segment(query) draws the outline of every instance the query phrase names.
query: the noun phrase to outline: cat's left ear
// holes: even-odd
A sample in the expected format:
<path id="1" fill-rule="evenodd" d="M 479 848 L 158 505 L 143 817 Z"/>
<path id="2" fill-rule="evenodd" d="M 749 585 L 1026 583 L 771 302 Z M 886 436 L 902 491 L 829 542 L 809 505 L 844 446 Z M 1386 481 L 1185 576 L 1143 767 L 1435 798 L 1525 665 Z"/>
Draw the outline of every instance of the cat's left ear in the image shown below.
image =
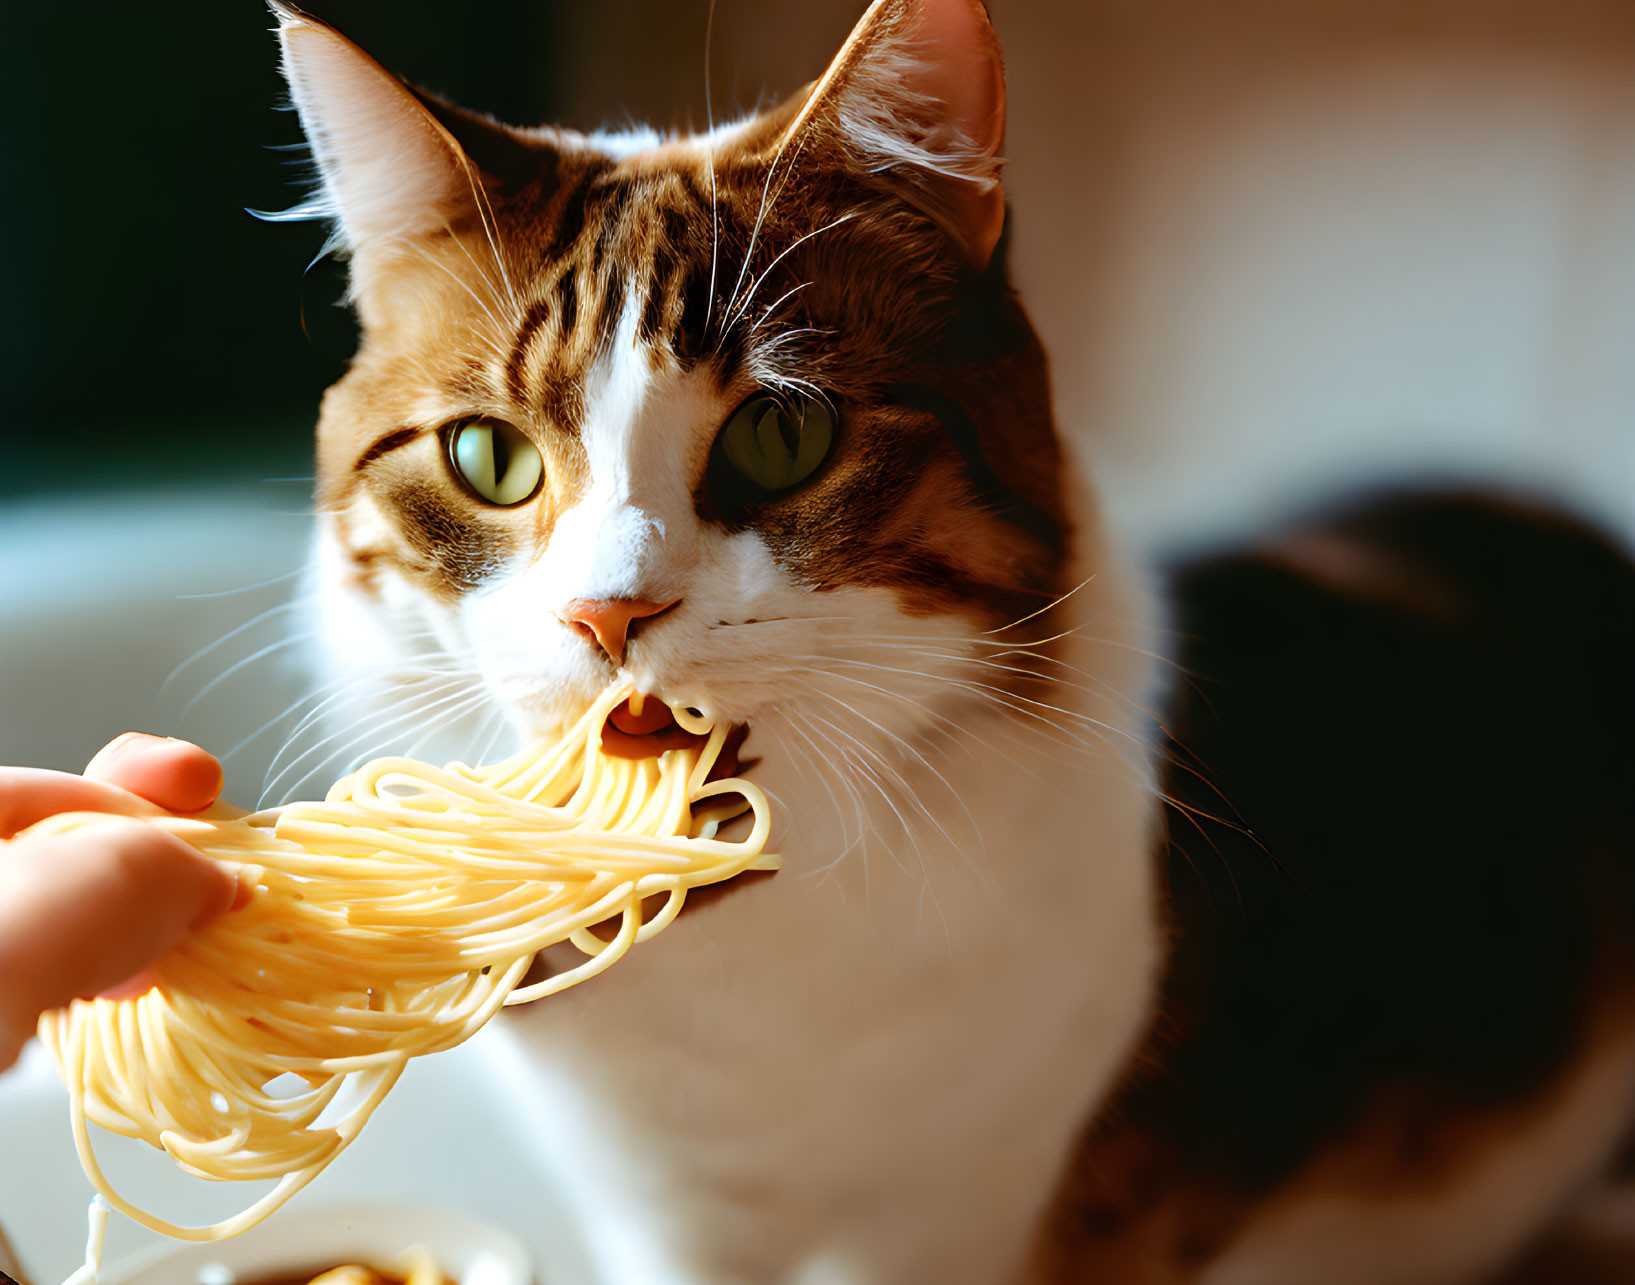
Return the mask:
<path id="1" fill-rule="evenodd" d="M 297 213 L 329 215 L 336 223 L 335 243 L 357 256 L 353 266 L 354 290 L 366 304 L 372 257 L 408 240 L 488 217 L 488 197 L 540 170 L 552 159 L 548 149 L 405 84 L 337 30 L 283 0 L 267 0 L 278 20 L 284 71 L 323 184 L 318 200 Z"/>
<path id="2" fill-rule="evenodd" d="M 796 144 L 803 131 L 818 130 L 841 148 L 850 164 L 875 174 L 888 173 L 902 184 L 907 195 L 946 226 L 980 269 L 986 266 L 1001 236 L 1006 211 L 999 177 L 1005 120 L 1005 88 L 1000 45 L 981 0 L 874 0 L 784 133 L 785 145 Z"/>

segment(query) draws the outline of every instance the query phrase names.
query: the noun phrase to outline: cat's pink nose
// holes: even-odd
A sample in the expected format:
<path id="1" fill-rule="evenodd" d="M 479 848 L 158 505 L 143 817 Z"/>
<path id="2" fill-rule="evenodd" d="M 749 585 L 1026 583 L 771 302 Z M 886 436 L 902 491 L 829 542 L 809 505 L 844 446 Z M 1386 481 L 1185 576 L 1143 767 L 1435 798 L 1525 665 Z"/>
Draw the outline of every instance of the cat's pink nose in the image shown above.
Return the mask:
<path id="1" fill-rule="evenodd" d="M 676 606 L 682 600 L 678 598 L 665 603 L 637 599 L 622 598 L 609 600 L 576 599 L 571 601 L 557 614 L 564 622 L 596 642 L 615 664 L 622 664 L 624 651 L 637 621 L 657 616 Z"/>

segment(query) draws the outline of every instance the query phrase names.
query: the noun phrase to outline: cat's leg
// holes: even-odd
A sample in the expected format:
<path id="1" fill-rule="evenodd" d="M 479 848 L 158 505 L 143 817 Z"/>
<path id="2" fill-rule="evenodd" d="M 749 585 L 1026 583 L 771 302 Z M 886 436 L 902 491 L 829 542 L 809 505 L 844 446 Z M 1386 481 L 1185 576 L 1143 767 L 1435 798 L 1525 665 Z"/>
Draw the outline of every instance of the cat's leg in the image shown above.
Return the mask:
<path id="1" fill-rule="evenodd" d="M 1114 1125 L 1086 1144 L 1042 1241 L 1026 1285 L 1072 1285 L 1102 1281 L 1131 1285 L 1454 1285 L 1486 1280 L 1513 1260 L 1606 1165 L 1628 1127 L 1635 1101 L 1635 1020 L 1626 1009 L 1602 1026 L 1551 1085 L 1529 1099 L 1492 1109 L 1455 1109 L 1436 1114 L 1425 1092 L 1382 1093 L 1378 1106 L 1270 1192 L 1259 1196 L 1189 1167 L 1139 1131 Z"/>
<path id="2" fill-rule="evenodd" d="M 1626 1018 L 1616 1027 L 1598 1034 L 1546 1093 L 1501 1112 L 1462 1114 L 1440 1122 L 1415 1121 L 1404 1113 L 1320 1157 L 1250 1216 L 1241 1234 L 1200 1279 L 1203 1285 L 1299 1285 L 1321 1279 L 1327 1285 L 1446 1285 L 1483 1279 L 1503 1267 L 1543 1231 L 1569 1200 L 1602 1171 L 1625 1133 L 1635 1092 L 1635 1022 Z"/>

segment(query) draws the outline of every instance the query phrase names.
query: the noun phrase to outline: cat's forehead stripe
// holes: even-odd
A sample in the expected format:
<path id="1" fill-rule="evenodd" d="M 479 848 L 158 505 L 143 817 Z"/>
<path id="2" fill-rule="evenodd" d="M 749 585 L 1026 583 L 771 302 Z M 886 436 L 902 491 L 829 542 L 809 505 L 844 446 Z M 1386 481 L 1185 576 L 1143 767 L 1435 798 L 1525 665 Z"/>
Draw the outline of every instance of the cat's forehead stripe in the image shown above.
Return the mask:
<path id="1" fill-rule="evenodd" d="M 666 345 L 679 355 L 695 353 L 701 333 L 707 302 L 699 286 L 697 221 L 711 218 L 695 177 L 677 172 L 628 177 L 593 168 L 579 176 L 571 188 L 555 193 L 549 205 L 556 219 L 545 240 L 538 296 L 526 306 L 503 369 L 506 393 L 519 404 L 538 408 L 561 429 L 578 432 L 582 401 L 571 394 L 631 299 L 640 299 L 639 341 L 652 346 Z"/>
<path id="2" fill-rule="evenodd" d="M 528 400 L 523 374 L 524 365 L 530 343 L 552 313 L 552 303 L 542 299 L 531 303 L 527 308 L 505 365 L 505 386 L 508 394 L 515 402 L 522 404 Z M 560 296 L 554 303 L 560 316 L 562 306 Z M 571 328 L 571 323 L 564 321 L 564 328 Z M 571 285 L 571 272 L 568 279 Z"/>

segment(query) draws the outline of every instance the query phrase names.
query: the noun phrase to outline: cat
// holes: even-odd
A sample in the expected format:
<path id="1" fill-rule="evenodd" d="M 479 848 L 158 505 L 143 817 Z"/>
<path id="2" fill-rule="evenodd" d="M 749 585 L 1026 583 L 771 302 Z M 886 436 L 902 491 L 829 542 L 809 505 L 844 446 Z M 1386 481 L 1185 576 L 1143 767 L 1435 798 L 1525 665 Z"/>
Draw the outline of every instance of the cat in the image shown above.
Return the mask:
<path id="1" fill-rule="evenodd" d="M 1627 698 L 1631 568 L 1610 545 L 1524 508 L 1422 498 L 1292 530 L 1254 551 L 1182 572 L 1170 591 L 1182 678 L 1158 661 L 1160 605 L 1102 526 L 1087 473 L 1054 428 L 1046 357 L 1005 274 L 1004 84 L 999 43 L 978 0 L 876 0 L 820 79 L 779 106 L 699 135 L 509 128 L 401 82 L 323 21 L 274 0 L 286 75 L 322 181 L 306 213 L 331 219 L 363 340 L 319 414 L 316 578 L 322 660 L 336 685 L 379 693 L 379 718 L 438 720 L 459 753 L 474 709 L 502 711 L 519 743 L 558 731 L 619 673 L 668 702 L 746 727 L 745 768 L 776 799 L 781 872 L 721 894 L 591 985 L 514 1015 L 489 1045 L 578 1237 L 574 1282 L 1113 1282 L 1117 1285 L 1456 1282 L 1501 1264 L 1604 1162 L 1623 1128 L 1635 1083 L 1635 1033 L 1619 948 L 1629 916 L 1629 759 L 1592 703 Z M 1490 609 L 1500 553 L 1531 569 L 1518 608 Z"/>

